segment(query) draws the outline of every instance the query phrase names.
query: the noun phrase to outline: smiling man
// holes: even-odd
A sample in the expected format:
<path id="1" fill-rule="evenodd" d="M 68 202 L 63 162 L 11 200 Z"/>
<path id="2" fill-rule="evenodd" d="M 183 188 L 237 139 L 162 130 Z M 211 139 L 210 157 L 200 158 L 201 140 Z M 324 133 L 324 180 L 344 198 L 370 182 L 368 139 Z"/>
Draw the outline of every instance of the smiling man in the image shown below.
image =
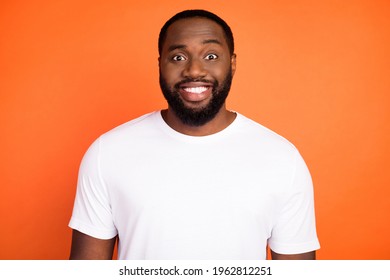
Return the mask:
<path id="1" fill-rule="evenodd" d="M 169 109 L 163 112 L 163 116 L 167 123 L 180 132 L 190 135 L 207 135 L 222 130 L 234 120 L 235 114 L 225 109 L 225 101 L 229 91 L 235 69 L 236 59 L 233 49 L 233 38 L 231 34 L 227 35 L 222 27 L 212 20 L 200 17 L 191 17 L 182 19 L 169 25 L 169 33 L 164 28 L 160 37 L 160 83 L 162 91 L 169 104 Z M 229 49 L 227 41 L 231 41 Z"/>
<path id="2" fill-rule="evenodd" d="M 271 247 L 272 259 L 314 259 L 319 245 L 316 233 L 312 182 L 308 169 L 296 148 L 282 137 L 238 113 L 226 109 L 226 101 L 236 68 L 233 35 L 228 25 L 216 15 L 203 10 L 189 10 L 176 14 L 162 27 L 159 38 L 159 54 L 160 86 L 168 105 L 168 109 L 150 113 L 120 126 L 104 134 L 95 141 L 84 156 L 80 169 L 76 198 L 70 226 L 74 230 L 70 259 L 111 259 L 116 241 L 118 239 L 118 259 L 266 259 L 267 246 Z"/>

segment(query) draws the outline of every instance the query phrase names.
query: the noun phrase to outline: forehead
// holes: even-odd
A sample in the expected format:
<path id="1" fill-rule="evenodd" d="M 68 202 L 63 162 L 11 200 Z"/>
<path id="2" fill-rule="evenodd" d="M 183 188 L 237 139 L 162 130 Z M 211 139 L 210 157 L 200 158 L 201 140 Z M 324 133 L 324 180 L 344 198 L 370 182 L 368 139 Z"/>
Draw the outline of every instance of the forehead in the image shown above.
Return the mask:
<path id="1" fill-rule="evenodd" d="M 173 44 L 184 44 L 189 41 L 193 41 L 200 40 L 198 41 L 209 40 L 218 40 L 222 45 L 227 47 L 227 44 L 224 31 L 222 27 L 218 24 L 210 19 L 199 17 L 195 17 L 193 18 L 181 19 L 175 22 L 168 28 L 166 37 L 165 42 L 163 48 Z"/>

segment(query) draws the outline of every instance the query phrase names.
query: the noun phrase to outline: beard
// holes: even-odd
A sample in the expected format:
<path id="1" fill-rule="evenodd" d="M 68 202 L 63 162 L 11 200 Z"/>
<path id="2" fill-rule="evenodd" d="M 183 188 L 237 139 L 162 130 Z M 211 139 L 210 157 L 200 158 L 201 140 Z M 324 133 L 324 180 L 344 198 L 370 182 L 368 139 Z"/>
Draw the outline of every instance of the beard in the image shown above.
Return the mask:
<path id="1" fill-rule="evenodd" d="M 230 69 L 220 86 L 217 80 L 213 82 L 203 79 L 186 79 L 179 82 L 172 88 L 169 87 L 160 72 L 159 79 L 162 92 L 170 107 L 176 116 L 180 119 L 183 124 L 190 126 L 198 127 L 203 125 L 214 119 L 214 118 L 223 106 L 229 93 L 232 81 L 232 71 Z M 198 82 L 211 83 L 213 84 L 212 97 L 209 103 L 205 106 L 201 108 L 191 108 L 186 106 L 180 97 L 179 91 L 181 83 Z"/>

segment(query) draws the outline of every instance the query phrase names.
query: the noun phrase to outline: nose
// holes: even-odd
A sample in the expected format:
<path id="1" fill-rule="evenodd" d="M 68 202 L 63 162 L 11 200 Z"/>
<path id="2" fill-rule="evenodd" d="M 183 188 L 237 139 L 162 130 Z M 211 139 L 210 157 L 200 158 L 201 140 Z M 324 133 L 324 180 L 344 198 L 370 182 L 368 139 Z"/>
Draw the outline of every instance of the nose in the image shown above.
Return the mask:
<path id="1" fill-rule="evenodd" d="M 198 78 L 202 78 L 206 76 L 207 72 L 202 62 L 198 59 L 192 58 L 187 63 L 183 71 L 183 76 L 187 78 L 197 79 Z"/>

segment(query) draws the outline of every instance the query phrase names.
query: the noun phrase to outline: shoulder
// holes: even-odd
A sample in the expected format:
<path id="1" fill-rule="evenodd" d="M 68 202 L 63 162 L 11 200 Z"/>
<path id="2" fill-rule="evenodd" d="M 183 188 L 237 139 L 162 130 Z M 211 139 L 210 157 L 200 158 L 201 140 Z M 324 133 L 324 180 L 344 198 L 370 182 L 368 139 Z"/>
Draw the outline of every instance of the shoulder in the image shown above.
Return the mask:
<path id="1" fill-rule="evenodd" d="M 133 148 L 138 146 L 142 144 L 144 140 L 150 138 L 150 137 L 154 138 L 152 134 L 156 133 L 158 124 L 156 115 L 159 112 L 152 112 L 131 120 L 116 127 L 100 135 L 89 147 L 86 154 L 109 154 L 117 150 L 120 151 L 124 147 Z"/>
<path id="2" fill-rule="evenodd" d="M 159 130 L 155 128 L 159 125 L 157 120 L 157 116 L 158 112 L 156 111 L 141 116 L 131 120 L 116 127 L 102 134 L 98 139 L 100 141 L 100 145 L 106 146 L 107 145 L 114 145 L 122 143 L 128 143 L 129 141 L 133 142 L 139 139 L 150 137 Z"/>
<path id="3" fill-rule="evenodd" d="M 138 117 L 115 127 L 107 132 L 101 135 L 101 138 L 108 138 L 118 136 L 116 135 L 122 136 L 122 135 L 127 133 L 142 132 L 143 129 L 147 129 L 151 127 L 155 122 L 155 115 L 159 112 L 151 112 Z"/>
<path id="4" fill-rule="evenodd" d="M 238 134 L 241 138 L 245 142 L 250 145 L 254 145 L 263 149 L 267 150 L 270 152 L 280 154 L 280 153 L 293 155 L 295 157 L 298 151 L 294 144 L 281 135 L 259 123 L 241 114 L 237 113 L 237 117 L 238 125 L 236 126 Z"/>

